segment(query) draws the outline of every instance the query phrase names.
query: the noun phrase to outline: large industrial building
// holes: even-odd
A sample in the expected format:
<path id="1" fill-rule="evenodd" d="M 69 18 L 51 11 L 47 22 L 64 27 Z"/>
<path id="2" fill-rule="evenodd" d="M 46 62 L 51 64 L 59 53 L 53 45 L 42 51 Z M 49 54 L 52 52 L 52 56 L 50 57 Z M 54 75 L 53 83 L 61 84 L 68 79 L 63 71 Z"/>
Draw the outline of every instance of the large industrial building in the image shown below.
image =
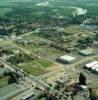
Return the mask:
<path id="1" fill-rule="evenodd" d="M 57 60 L 63 63 L 72 63 L 76 61 L 76 58 L 72 56 L 66 55 L 62 56 L 60 56 Z"/>
<path id="2" fill-rule="evenodd" d="M 92 62 L 91 62 L 85 65 L 84 68 L 85 68 L 94 72 L 97 72 L 98 74 L 98 61 L 94 61 Z"/>
<path id="3" fill-rule="evenodd" d="M 84 56 L 88 56 L 94 54 L 96 52 L 92 49 L 87 49 L 79 51 L 79 55 L 80 54 Z"/>

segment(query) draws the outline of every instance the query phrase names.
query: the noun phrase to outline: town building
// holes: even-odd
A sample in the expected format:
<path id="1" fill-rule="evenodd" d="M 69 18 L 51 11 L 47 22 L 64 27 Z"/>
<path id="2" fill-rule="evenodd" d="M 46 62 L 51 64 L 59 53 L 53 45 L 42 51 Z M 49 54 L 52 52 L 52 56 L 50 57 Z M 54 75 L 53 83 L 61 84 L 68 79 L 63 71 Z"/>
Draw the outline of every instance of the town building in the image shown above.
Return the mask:
<path id="1" fill-rule="evenodd" d="M 98 61 L 95 61 L 91 62 L 85 65 L 84 68 L 85 68 L 94 72 L 98 73 Z"/>
<path id="2" fill-rule="evenodd" d="M 72 63 L 76 61 L 76 58 L 72 56 L 68 55 L 63 55 L 65 56 L 61 56 L 57 59 L 59 62 L 66 63 Z"/>
<path id="3" fill-rule="evenodd" d="M 95 51 L 94 49 L 87 49 L 79 51 L 79 55 L 80 54 L 84 56 L 87 56 L 92 55 L 96 52 Z"/>
<path id="4" fill-rule="evenodd" d="M 92 62 L 91 62 L 85 65 L 84 68 L 90 69 L 91 68 L 97 64 L 98 64 L 98 61 L 94 61 Z"/>

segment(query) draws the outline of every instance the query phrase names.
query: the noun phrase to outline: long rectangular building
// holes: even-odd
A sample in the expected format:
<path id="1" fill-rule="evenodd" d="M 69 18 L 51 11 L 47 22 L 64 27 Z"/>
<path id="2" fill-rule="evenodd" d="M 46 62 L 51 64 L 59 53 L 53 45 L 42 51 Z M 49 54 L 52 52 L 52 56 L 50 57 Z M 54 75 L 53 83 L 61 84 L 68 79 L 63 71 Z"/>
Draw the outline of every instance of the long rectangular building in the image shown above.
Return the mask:
<path id="1" fill-rule="evenodd" d="M 84 56 L 87 56 L 92 55 L 96 52 L 92 49 L 87 49 L 79 51 L 79 55 L 80 54 Z"/>
<path id="2" fill-rule="evenodd" d="M 98 72 L 98 61 L 95 61 L 91 62 L 85 65 L 84 68 L 88 69 L 92 71 Z"/>
<path id="3" fill-rule="evenodd" d="M 67 63 L 71 63 L 76 61 L 76 58 L 72 56 L 68 55 L 63 55 L 65 56 L 61 56 L 58 58 L 56 59 L 59 60 L 60 62 Z"/>

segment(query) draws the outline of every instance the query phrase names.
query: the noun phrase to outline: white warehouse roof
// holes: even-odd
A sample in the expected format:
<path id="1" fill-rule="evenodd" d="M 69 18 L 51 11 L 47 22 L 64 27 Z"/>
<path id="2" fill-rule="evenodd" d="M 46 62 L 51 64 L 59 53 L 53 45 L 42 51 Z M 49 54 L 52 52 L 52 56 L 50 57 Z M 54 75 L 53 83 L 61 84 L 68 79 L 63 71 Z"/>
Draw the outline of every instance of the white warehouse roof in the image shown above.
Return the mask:
<path id="1" fill-rule="evenodd" d="M 96 72 L 98 72 L 98 66 L 96 69 Z"/>
<path id="2" fill-rule="evenodd" d="M 97 67 L 98 69 L 98 64 L 97 64 L 90 69 L 95 70 Z"/>
<path id="3" fill-rule="evenodd" d="M 76 60 L 76 58 L 68 55 L 65 55 L 58 58 L 63 61 L 68 61 L 68 62 Z"/>
<path id="4" fill-rule="evenodd" d="M 85 65 L 85 66 L 87 69 L 91 69 L 93 71 L 98 73 L 98 61 L 94 61 L 92 62 Z"/>
<path id="5" fill-rule="evenodd" d="M 86 68 L 91 68 L 97 64 L 98 64 L 98 61 L 94 61 L 85 65 Z"/>
<path id="6" fill-rule="evenodd" d="M 79 53 L 85 56 L 87 56 L 95 53 L 96 52 L 92 49 L 87 49 L 79 51 Z"/>

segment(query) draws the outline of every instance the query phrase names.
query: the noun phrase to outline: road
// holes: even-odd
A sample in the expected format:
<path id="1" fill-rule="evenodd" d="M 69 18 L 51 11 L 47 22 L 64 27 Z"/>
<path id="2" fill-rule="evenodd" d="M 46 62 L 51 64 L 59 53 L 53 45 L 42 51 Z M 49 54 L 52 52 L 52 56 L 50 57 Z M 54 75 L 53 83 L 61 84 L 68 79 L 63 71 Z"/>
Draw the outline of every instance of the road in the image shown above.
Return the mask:
<path id="1" fill-rule="evenodd" d="M 66 66 L 62 65 L 65 67 L 70 68 L 72 68 L 70 69 L 76 72 L 77 71 L 75 67 L 80 64 L 86 61 L 92 60 L 96 57 L 98 57 L 98 55 L 96 55 L 89 57 L 85 57 L 85 59 L 81 59 L 78 61 L 70 65 L 64 65 Z"/>
<path id="2" fill-rule="evenodd" d="M 34 85 L 31 83 L 35 83 L 36 85 L 37 86 L 44 90 L 49 86 L 47 84 L 40 81 L 40 80 L 33 76 L 27 73 L 22 70 L 21 70 L 17 67 L 16 66 L 11 64 L 11 63 L 5 61 L 4 59 L 0 58 L 0 62 L 5 65 L 5 67 L 14 72 L 16 72 L 16 70 L 23 75 L 25 73 L 26 74 L 25 79 L 28 83 L 28 86 L 26 87 L 32 87 L 27 90 L 16 96 L 11 99 L 12 100 L 21 100 L 21 96 L 22 98 L 24 94 L 25 95 L 32 93 L 30 92 L 34 92 L 35 96 L 33 97 L 35 98 L 39 95 L 41 94 L 37 92 L 38 93 L 35 92 L 33 88 L 35 88 L 31 86 Z M 23 89 L 25 89 L 24 87 Z M 29 83 L 30 83 L 30 84 L 29 85 Z"/>
<path id="3" fill-rule="evenodd" d="M 21 98 L 28 95 L 28 94 L 35 93 L 33 94 L 35 95 L 31 97 L 32 99 L 30 100 L 35 100 L 33 99 L 37 97 L 35 96 L 37 96 L 41 93 L 37 91 L 35 92 L 34 92 L 34 88 L 32 87 L 22 93 L 12 98 L 11 100 L 21 100 Z M 28 100 L 29 100 L 29 99 L 28 98 Z"/>
<path id="4" fill-rule="evenodd" d="M 98 86 L 98 77 L 97 79 L 98 76 L 93 74 L 93 73 L 90 72 L 86 70 L 83 70 L 83 68 L 80 68 L 80 64 L 81 64 L 85 63 L 89 61 L 93 61 L 95 57 L 98 57 L 98 55 L 93 55 L 95 56 L 85 57 L 85 59 L 82 59 L 73 64 L 69 65 L 66 65 L 64 66 L 65 70 L 70 76 L 72 78 L 78 82 L 79 76 L 80 71 L 81 72 L 84 73 L 85 77 L 86 75 L 88 86 L 90 87 L 94 87 Z M 83 66 L 82 65 L 82 67 L 83 67 Z M 93 84 L 93 82 L 94 82 L 94 83 Z"/>
<path id="5" fill-rule="evenodd" d="M 36 77 L 29 74 L 19 68 L 14 65 L 13 65 L 10 63 L 1 58 L 0 59 L 0 60 L 5 66 L 6 67 L 10 70 L 16 72 L 16 70 L 20 73 L 28 75 L 24 78 L 28 81 L 35 82 L 36 84 L 45 88 L 47 88 L 49 86 L 47 85 L 46 84 L 39 81 L 40 80 L 36 78 Z"/>
<path id="6" fill-rule="evenodd" d="M 44 76 L 35 77 L 27 73 L 20 69 L 14 65 L 13 65 L 10 63 L 1 58 L 0 59 L 0 60 L 6 67 L 12 71 L 16 71 L 17 70 L 21 73 L 23 74 L 26 73 L 27 76 L 24 78 L 28 81 L 34 82 L 39 86 L 40 86 L 44 88 L 47 88 L 49 86 L 47 84 L 40 81 L 40 78 L 47 77 L 45 76 L 49 77 L 50 74 L 42 75 Z M 85 59 L 81 59 L 75 63 L 74 63 L 70 65 L 62 65 L 64 68 L 66 72 L 66 70 L 67 68 L 70 72 L 71 74 L 71 72 L 75 74 L 76 74 L 81 71 L 77 70 L 76 70 L 75 66 L 77 66 L 77 65 L 89 60 L 91 60 L 95 57 L 98 56 L 98 55 L 94 55 L 96 56 L 86 57 Z M 24 52 L 26 54 L 31 54 L 31 52 L 30 51 L 19 46 L 14 44 L 13 41 L 14 40 L 9 40 L 10 42 L 10 44 Z M 18 37 L 19 38 L 32 34 L 32 32 L 28 32 L 30 33 L 27 33 Z M 56 74 L 56 71 L 55 72 Z"/>
<path id="7" fill-rule="evenodd" d="M 26 77 L 25 78 L 30 81 L 34 81 L 36 84 L 45 88 L 49 87 L 48 86 L 48 85 L 40 81 L 39 78 L 38 78 L 27 73 L 14 65 L 6 61 L 4 60 L 6 59 L 0 59 L 1 62 L 5 65 L 6 65 L 7 68 L 12 71 L 18 70 L 19 72 L 23 74 L 24 73 L 28 76 Z M 31 53 L 32 52 L 28 50 L 19 46 L 14 43 L 13 44 L 13 39 L 8 39 L 9 44 L 13 45 L 12 46 L 17 48 L 26 54 L 29 54 L 30 56 Z M 17 37 L 19 38 L 23 38 L 21 37 L 27 36 L 33 33 L 34 32 L 36 31 L 31 31 L 33 32 L 29 32 L 20 36 Z M 15 39 L 14 38 L 14 40 L 15 40 Z"/>

